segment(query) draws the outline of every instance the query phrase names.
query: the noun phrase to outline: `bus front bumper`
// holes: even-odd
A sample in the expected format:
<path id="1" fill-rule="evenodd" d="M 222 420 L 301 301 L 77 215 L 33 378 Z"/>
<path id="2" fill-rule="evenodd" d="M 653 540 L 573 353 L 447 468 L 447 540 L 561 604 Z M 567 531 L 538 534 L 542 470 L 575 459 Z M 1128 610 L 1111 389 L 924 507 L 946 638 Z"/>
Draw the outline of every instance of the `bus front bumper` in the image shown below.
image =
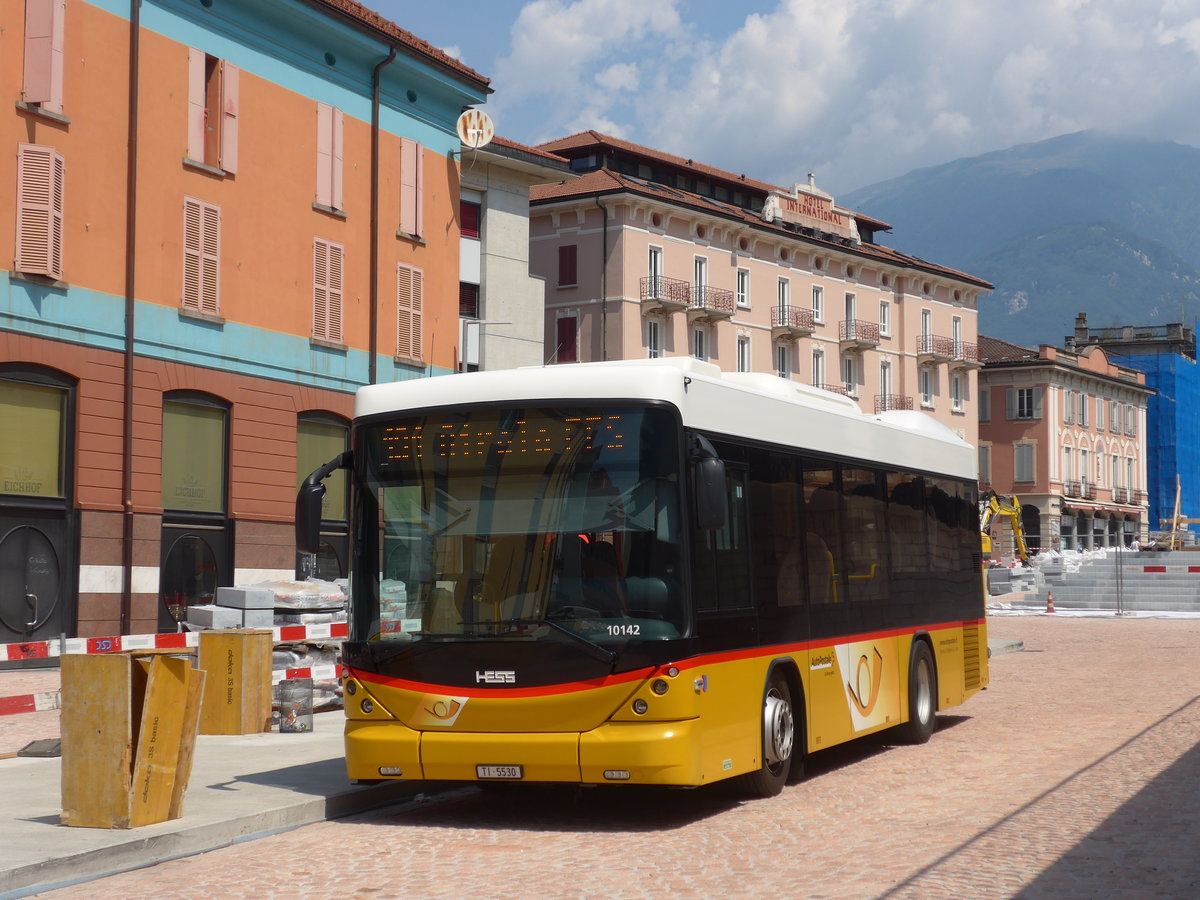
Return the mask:
<path id="1" fill-rule="evenodd" d="M 585 733 L 498 733 L 417 731 L 395 721 L 346 721 L 346 769 L 351 780 L 382 779 L 480 781 L 480 766 L 495 767 L 490 771 L 506 771 L 518 766 L 522 781 L 595 784 L 618 783 L 697 786 L 706 782 L 700 763 L 697 719 L 666 722 L 610 722 Z"/>

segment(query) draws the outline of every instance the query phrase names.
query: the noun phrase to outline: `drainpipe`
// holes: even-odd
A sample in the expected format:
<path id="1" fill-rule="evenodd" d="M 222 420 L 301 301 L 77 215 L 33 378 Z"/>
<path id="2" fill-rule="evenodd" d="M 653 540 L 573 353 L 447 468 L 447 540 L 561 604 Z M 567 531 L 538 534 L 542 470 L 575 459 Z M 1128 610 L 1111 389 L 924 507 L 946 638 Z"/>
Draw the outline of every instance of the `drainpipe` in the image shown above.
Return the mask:
<path id="1" fill-rule="evenodd" d="M 600 197 L 595 197 L 596 206 L 601 209 L 603 217 L 602 241 L 601 280 L 601 298 L 602 344 L 601 353 L 602 361 L 608 361 L 608 331 L 607 318 L 608 314 L 607 305 L 607 266 L 608 244 L 608 221 L 607 208 L 600 201 Z"/>
<path id="2" fill-rule="evenodd" d="M 120 608 L 120 634 L 130 634 L 132 627 L 132 592 L 134 517 L 132 487 L 135 318 L 135 285 L 138 109 L 139 90 L 140 0 L 130 0 L 130 32 L 129 55 L 126 216 L 124 361 L 123 380 L 122 503 L 122 580 Z"/>
<path id="3" fill-rule="evenodd" d="M 379 189 L 380 83 L 382 70 L 396 58 L 397 48 L 391 45 L 389 55 L 374 67 L 372 77 L 372 136 L 371 141 L 370 208 L 369 305 L 369 384 L 375 384 L 377 380 L 377 364 L 376 355 L 379 325 L 378 298 L 379 252 Z"/>

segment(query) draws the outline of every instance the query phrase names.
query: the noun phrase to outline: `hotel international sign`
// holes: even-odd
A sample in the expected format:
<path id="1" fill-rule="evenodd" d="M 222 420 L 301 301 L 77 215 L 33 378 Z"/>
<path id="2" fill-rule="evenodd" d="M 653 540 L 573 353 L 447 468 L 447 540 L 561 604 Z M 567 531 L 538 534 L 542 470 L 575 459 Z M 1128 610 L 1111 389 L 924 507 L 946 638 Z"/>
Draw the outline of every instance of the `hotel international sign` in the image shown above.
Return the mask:
<path id="1" fill-rule="evenodd" d="M 782 221 L 790 224 L 802 226 L 848 238 L 858 242 L 860 238 L 853 218 L 849 212 L 836 208 L 831 196 L 811 186 L 796 184 L 790 193 L 782 191 L 771 191 L 763 207 L 762 216 L 765 221 Z"/>

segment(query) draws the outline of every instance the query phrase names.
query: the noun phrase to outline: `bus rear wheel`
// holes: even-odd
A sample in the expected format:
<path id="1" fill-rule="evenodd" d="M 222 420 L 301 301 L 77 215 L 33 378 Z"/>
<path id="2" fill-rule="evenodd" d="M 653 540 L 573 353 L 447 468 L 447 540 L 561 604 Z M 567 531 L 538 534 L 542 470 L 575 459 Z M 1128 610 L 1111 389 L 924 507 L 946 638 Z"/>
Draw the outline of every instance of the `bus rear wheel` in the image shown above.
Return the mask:
<path id="1" fill-rule="evenodd" d="M 776 670 L 771 675 L 764 695 L 761 720 L 762 763 L 759 769 L 742 776 L 742 784 L 748 794 L 755 797 L 770 797 L 779 794 L 789 777 L 795 752 L 795 719 L 790 687 L 786 678 L 780 671 Z"/>
<path id="2" fill-rule="evenodd" d="M 922 641 L 915 641 L 910 656 L 908 702 L 908 722 L 899 727 L 899 735 L 905 743 L 922 744 L 928 741 L 936 729 L 936 704 L 937 700 L 936 671 L 932 655 L 927 644 Z"/>

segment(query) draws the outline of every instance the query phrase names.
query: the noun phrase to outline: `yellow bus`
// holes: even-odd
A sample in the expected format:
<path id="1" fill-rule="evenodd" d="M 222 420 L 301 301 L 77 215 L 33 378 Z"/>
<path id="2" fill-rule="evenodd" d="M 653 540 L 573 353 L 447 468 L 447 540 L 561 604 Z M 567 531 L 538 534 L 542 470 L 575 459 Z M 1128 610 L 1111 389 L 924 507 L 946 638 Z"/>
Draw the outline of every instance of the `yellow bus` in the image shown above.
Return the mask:
<path id="1" fill-rule="evenodd" d="M 352 473 L 349 635 L 343 647 L 346 755 L 349 778 L 698 786 L 737 777 L 752 795 L 770 796 L 801 774 L 805 754 L 891 728 L 902 741 L 926 742 L 936 727 L 936 712 L 960 704 L 987 684 L 986 624 L 980 579 L 975 455 L 971 447 L 927 415 L 901 411 L 865 415 L 846 397 L 761 374 L 727 373 L 695 359 L 661 359 L 461 374 L 359 389 L 350 449 L 308 477 L 297 498 L 297 543 L 306 553 L 317 550 L 322 479 L 340 467 Z"/>

